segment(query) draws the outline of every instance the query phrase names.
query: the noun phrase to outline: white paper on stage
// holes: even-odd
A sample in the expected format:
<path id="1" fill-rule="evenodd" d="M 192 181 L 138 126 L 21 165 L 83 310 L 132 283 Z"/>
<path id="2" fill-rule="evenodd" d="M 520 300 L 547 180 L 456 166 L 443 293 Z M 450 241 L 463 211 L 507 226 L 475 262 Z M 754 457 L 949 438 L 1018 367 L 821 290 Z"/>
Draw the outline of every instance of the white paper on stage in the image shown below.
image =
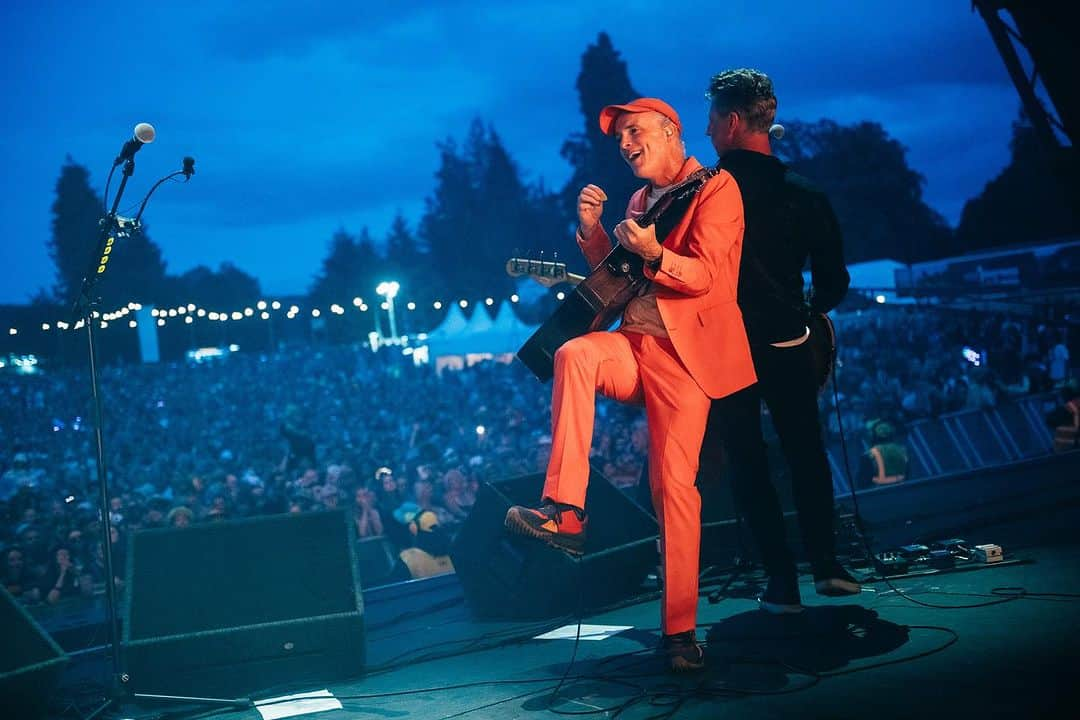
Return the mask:
<path id="1" fill-rule="evenodd" d="M 342 709 L 342 704 L 327 689 L 255 701 L 256 708 L 264 720 L 273 720 L 329 710 Z"/>
<path id="2" fill-rule="evenodd" d="M 582 624 L 580 631 L 580 639 L 592 641 L 604 640 L 626 630 L 632 629 L 633 626 L 620 626 L 604 625 Z M 538 640 L 575 639 L 578 633 L 578 627 L 576 623 L 561 627 L 544 634 L 534 637 Z"/>

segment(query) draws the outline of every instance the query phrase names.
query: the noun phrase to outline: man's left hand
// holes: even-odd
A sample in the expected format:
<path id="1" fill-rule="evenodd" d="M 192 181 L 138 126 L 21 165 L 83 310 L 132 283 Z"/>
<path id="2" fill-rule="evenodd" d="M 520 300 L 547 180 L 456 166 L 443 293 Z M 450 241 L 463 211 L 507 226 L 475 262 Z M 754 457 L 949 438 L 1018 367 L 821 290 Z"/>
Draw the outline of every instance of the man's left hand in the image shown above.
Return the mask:
<path id="1" fill-rule="evenodd" d="M 615 227 L 614 232 L 616 238 L 622 246 L 631 252 L 640 256 L 648 262 L 658 259 L 662 253 L 662 248 L 657 242 L 654 224 L 643 228 L 632 218 L 621 222 Z"/>

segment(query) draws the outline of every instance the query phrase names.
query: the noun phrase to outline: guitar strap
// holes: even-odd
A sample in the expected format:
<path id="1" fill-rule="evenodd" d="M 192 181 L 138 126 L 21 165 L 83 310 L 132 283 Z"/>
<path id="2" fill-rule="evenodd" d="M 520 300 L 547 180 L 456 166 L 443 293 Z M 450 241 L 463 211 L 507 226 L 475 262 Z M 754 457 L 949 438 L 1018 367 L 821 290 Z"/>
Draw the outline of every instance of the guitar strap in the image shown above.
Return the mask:
<path id="1" fill-rule="evenodd" d="M 662 244 L 673 229 L 682 220 L 689 208 L 691 201 L 710 179 L 719 172 L 719 168 L 707 168 L 703 167 L 694 172 L 663 195 L 654 204 L 638 221 L 639 226 L 646 227 L 651 224 L 655 225 L 658 243 Z"/>

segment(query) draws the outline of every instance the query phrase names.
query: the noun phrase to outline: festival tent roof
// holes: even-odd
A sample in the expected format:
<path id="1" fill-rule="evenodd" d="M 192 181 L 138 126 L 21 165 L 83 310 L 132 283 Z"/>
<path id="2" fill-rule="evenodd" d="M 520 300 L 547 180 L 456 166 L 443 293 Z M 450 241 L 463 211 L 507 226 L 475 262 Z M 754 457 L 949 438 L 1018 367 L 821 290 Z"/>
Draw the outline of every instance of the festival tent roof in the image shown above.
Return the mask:
<path id="1" fill-rule="evenodd" d="M 429 340 L 433 338 L 440 339 L 458 334 L 467 326 L 468 322 L 459 305 L 452 303 L 445 317 L 440 325 L 428 333 Z"/>
<path id="2" fill-rule="evenodd" d="M 429 357 L 436 358 L 441 356 L 489 353 L 495 355 L 515 353 L 536 328 L 524 324 L 517 317 L 509 303 L 504 301 L 500 306 L 494 322 L 484 306 L 478 306 L 466 322 L 456 305 L 441 325 L 428 335 Z M 455 310 L 460 317 L 460 322 L 456 319 L 448 325 Z"/>

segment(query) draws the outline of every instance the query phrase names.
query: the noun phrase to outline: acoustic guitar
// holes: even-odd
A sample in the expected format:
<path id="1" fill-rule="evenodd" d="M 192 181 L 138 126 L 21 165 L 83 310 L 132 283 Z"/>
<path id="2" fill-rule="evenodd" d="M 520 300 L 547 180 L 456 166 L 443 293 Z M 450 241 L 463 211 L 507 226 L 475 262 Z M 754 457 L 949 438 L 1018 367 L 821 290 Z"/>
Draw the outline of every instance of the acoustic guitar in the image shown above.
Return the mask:
<path id="1" fill-rule="evenodd" d="M 810 336 L 807 342 L 819 392 L 824 389 L 834 368 L 837 352 L 837 338 L 834 325 L 826 313 L 810 313 L 809 325 Z M 527 277 L 548 288 L 564 283 L 575 287 L 588 278 L 567 271 L 566 263 L 522 258 L 510 258 L 506 264 L 506 272 L 512 277 Z M 553 317 L 559 316 L 557 311 Z M 535 373 L 537 369 L 530 367 Z"/>
<path id="2" fill-rule="evenodd" d="M 559 307 L 520 348 L 516 356 L 543 382 L 551 380 L 554 370 L 554 354 L 566 341 L 593 331 L 606 330 L 612 326 L 629 302 L 649 280 L 644 275 L 644 259 L 617 244 L 601 263 L 587 276 L 578 281 Z M 712 168 L 701 168 L 667 191 L 645 214 L 633 220 L 641 227 L 655 226 L 657 240 L 661 244 L 686 213 L 695 195 L 719 170 Z M 539 273 L 544 280 L 559 282 L 570 278 L 562 264 L 560 277 Z M 562 263 L 541 263 L 541 271 Z"/>

